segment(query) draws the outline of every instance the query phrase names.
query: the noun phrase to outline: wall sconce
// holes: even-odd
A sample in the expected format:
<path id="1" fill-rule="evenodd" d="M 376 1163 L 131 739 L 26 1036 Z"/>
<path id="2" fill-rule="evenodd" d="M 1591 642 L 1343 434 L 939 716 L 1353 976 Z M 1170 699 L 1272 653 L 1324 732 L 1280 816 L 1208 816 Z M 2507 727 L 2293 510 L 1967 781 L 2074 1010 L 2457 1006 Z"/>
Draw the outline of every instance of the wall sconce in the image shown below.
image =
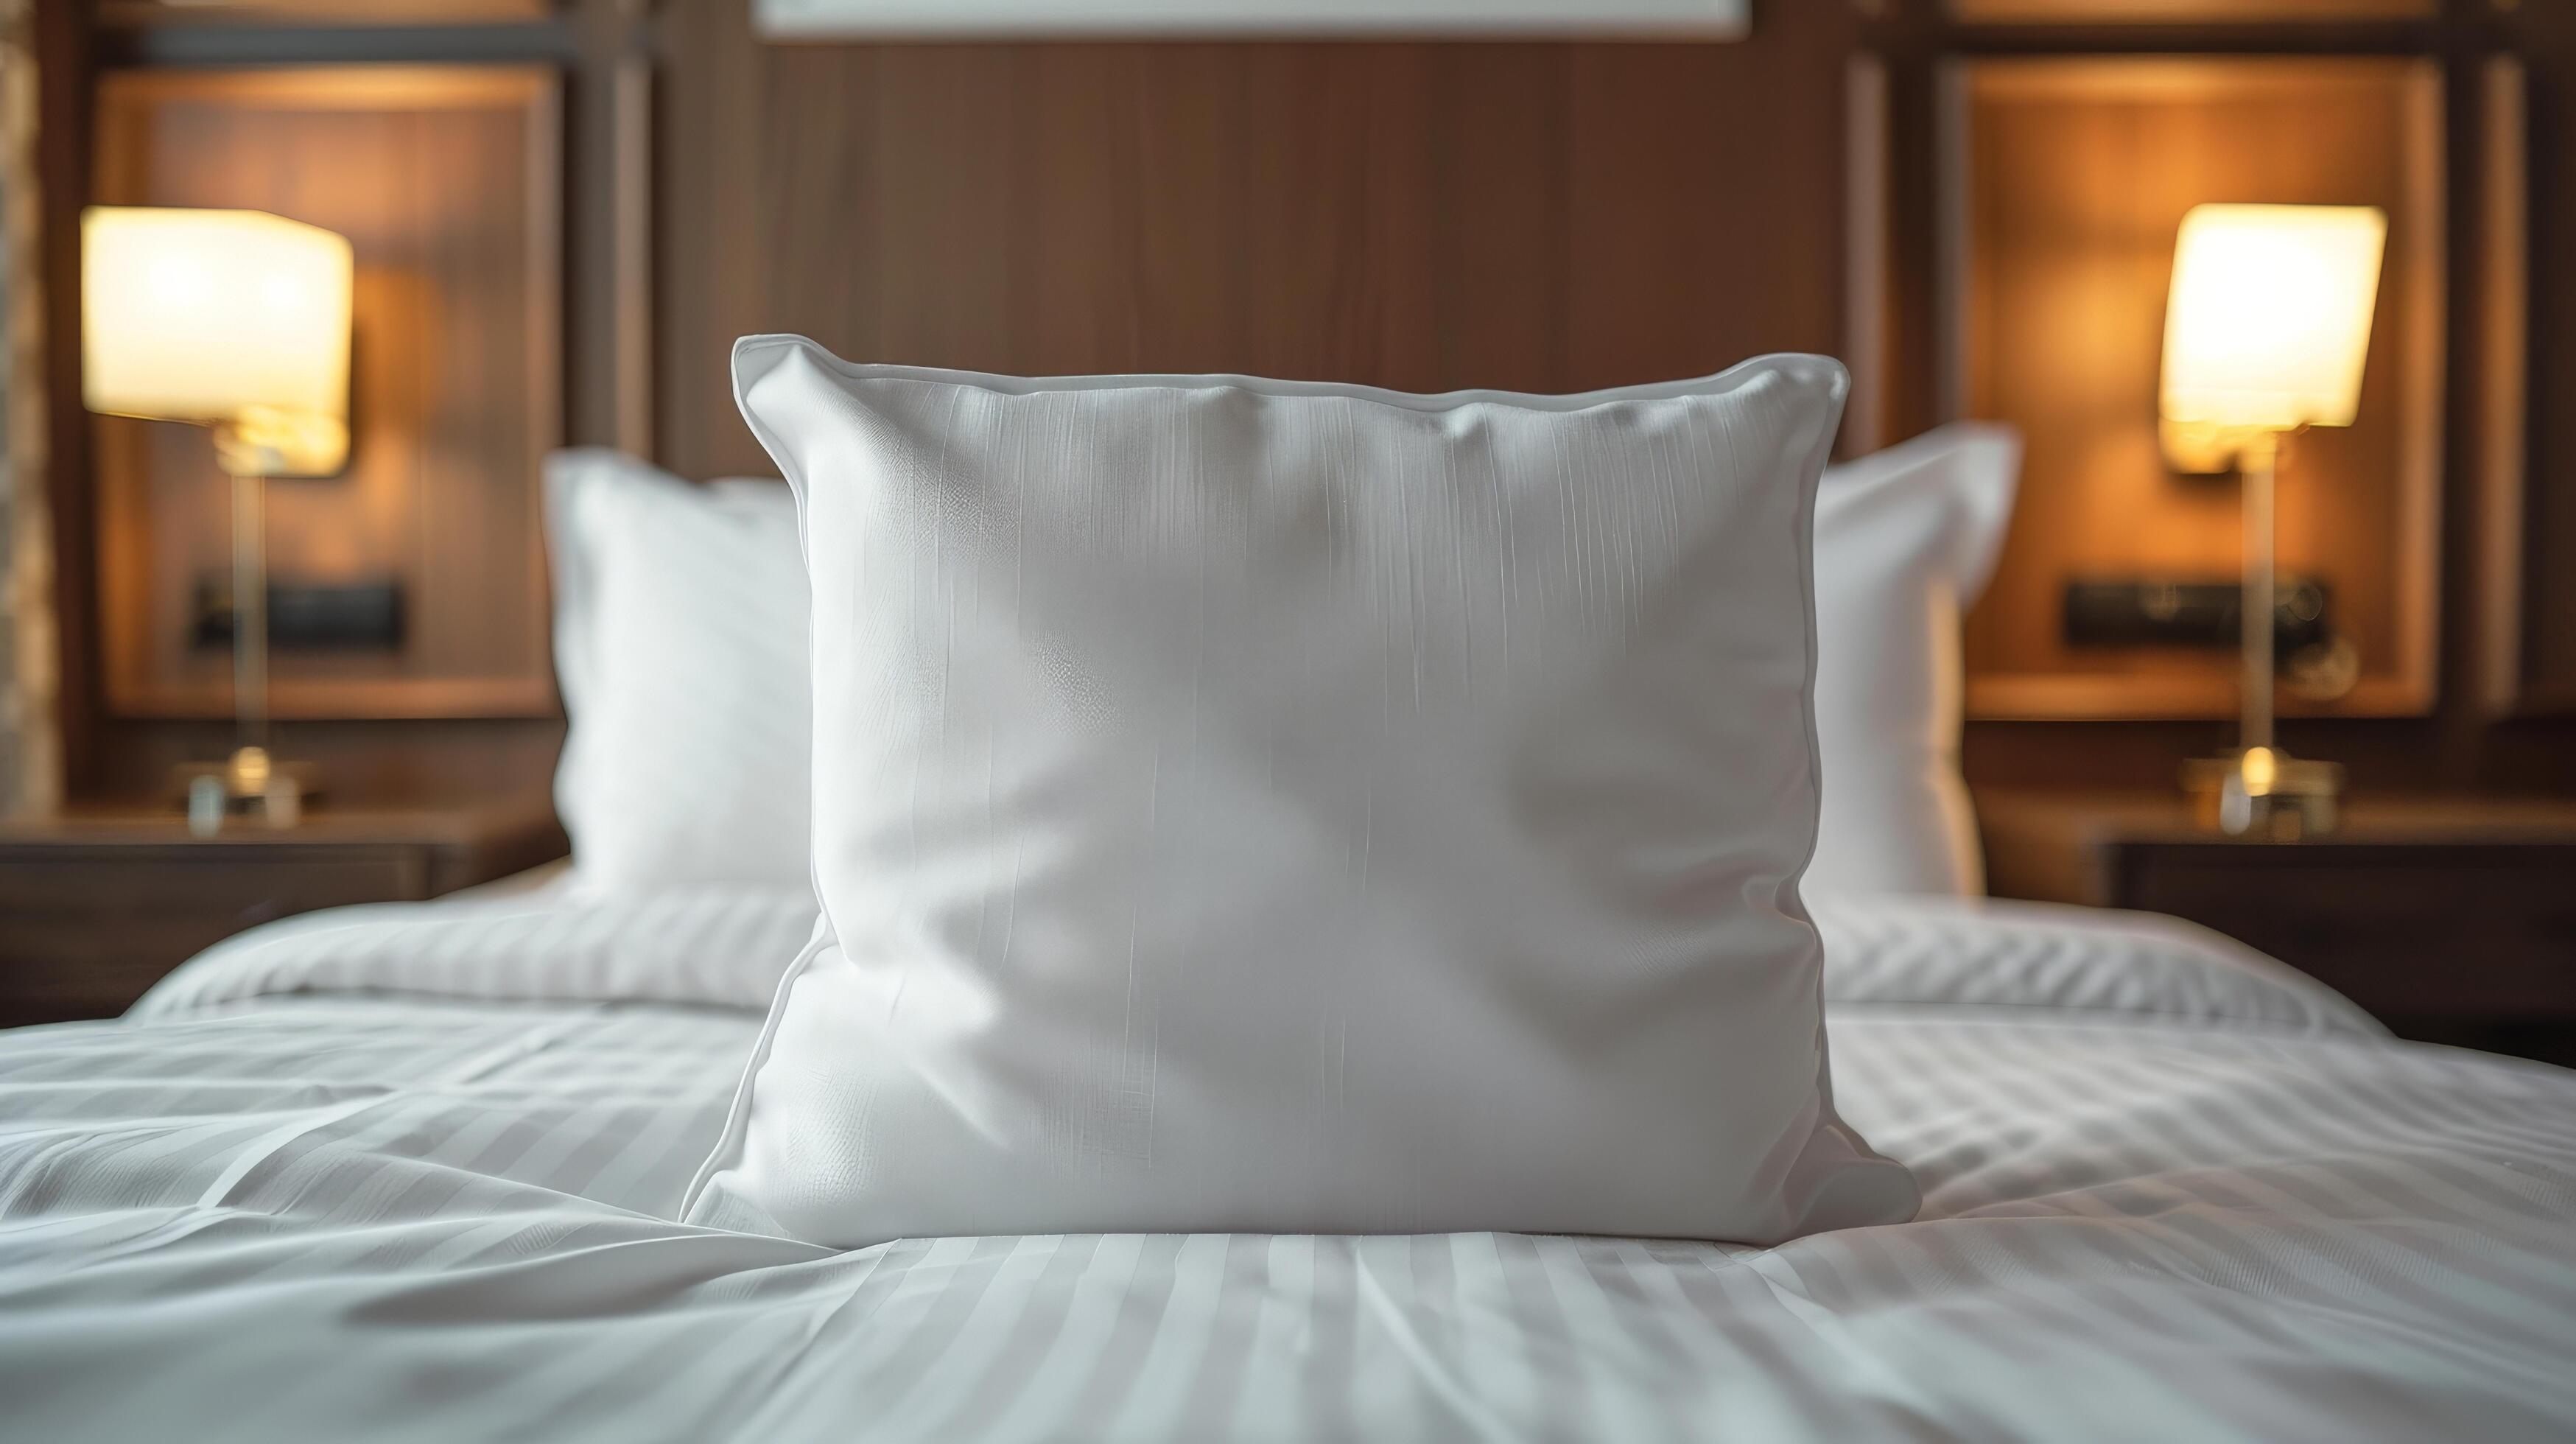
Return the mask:
<path id="1" fill-rule="evenodd" d="M 2243 477 L 2244 551 L 2242 722 L 2236 751 L 2187 766 L 2185 784 L 2215 806 L 2215 820 L 2224 832 L 2292 837 L 2333 827 L 2342 770 L 2335 764 L 2290 758 L 2274 742 L 2274 497 L 2276 468 L 2285 437 L 2311 426 L 2349 426 L 2356 416 L 2385 241 L 2386 217 L 2374 207 L 2203 205 L 2188 213 L 2181 225 L 2165 332 L 2159 430 L 2168 460 L 2183 470 L 2239 469 Z"/>
<path id="2" fill-rule="evenodd" d="M 272 825 L 291 825 L 314 781 L 311 769 L 272 763 L 268 750 L 264 479 L 334 475 L 346 465 L 353 257 L 346 238 L 326 230 L 254 211 L 92 207 L 83 216 L 83 401 L 93 412 L 208 425 L 219 467 L 233 479 L 232 511 L 235 703 L 240 743 L 227 763 L 196 770 L 189 783 L 192 825 L 205 825 L 233 808 L 258 808 Z"/>

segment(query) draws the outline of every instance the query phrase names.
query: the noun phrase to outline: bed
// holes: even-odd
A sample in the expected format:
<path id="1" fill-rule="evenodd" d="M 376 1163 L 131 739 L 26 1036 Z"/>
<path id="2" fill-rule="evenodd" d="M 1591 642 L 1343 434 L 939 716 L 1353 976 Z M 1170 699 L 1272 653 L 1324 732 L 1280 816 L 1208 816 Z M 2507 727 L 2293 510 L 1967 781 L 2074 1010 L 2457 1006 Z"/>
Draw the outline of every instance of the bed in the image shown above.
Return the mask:
<path id="1" fill-rule="evenodd" d="M 790 955 L 813 922 L 804 896 L 742 887 L 619 898 L 562 878 L 493 895 L 310 915 L 243 935 L 189 964 L 123 1020 L 0 1033 L 0 1431 L 21 1438 L 757 1439 L 2570 1438 L 2576 1427 L 2576 1072 L 2395 1041 L 2332 993 L 2213 936 L 2158 919 L 1948 899 L 1819 898 L 1838 1106 L 1923 1186 L 1915 1222 L 1812 1235 L 1778 1248 L 1529 1235 L 914 1238 L 849 1253 L 669 1221 L 721 1126 L 762 1018 L 761 959 Z"/>

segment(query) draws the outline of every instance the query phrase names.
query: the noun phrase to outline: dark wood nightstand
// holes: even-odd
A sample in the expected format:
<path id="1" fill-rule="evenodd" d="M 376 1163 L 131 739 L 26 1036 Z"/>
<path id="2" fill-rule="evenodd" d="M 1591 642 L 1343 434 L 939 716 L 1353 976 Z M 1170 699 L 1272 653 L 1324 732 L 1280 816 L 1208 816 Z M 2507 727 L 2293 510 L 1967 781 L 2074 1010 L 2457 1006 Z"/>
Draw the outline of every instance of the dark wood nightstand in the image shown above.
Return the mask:
<path id="1" fill-rule="evenodd" d="M 2342 828 L 2323 838 L 2289 844 L 2233 839 L 2196 828 L 2182 797 L 1996 791 L 1975 798 L 1994 895 L 2156 911 L 2182 916 L 2236 937 L 2329 983 L 2405 1036 L 2576 1063 L 2576 802 L 2461 798 L 2361 798 L 2347 804 Z"/>
<path id="2" fill-rule="evenodd" d="M 238 819 L 213 838 L 194 838 L 174 813 L 143 809 L 75 808 L 60 816 L 0 823 L 0 1026 L 116 1015 L 177 964 L 216 941 L 270 919 L 336 905 L 426 899 L 538 865 L 565 853 L 568 847 L 547 800 L 537 797 L 433 810 L 315 810 L 292 830 L 275 831 Z"/>

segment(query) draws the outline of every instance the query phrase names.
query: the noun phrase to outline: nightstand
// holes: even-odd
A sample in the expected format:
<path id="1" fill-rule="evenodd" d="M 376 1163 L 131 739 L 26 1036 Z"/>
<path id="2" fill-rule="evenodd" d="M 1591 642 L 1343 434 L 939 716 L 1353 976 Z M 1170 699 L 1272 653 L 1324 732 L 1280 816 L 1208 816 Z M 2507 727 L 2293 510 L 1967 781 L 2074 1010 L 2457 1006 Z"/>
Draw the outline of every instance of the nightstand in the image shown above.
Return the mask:
<path id="1" fill-rule="evenodd" d="M 214 837 L 194 838 L 176 814 L 152 809 L 75 808 L 59 816 L 0 823 L 0 1026 L 117 1015 L 163 975 L 206 946 L 269 919 L 343 904 L 422 900 L 519 871 L 563 855 L 568 847 L 548 801 L 538 797 L 437 810 L 314 810 L 296 828 L 273 832 L 252 821 L 235 821 Z"/>
<path id="2" fill-rule="evenodd" d="M 1996 791 L 1977 794 L 1991 892 L 1996 895 L 2171 913 L 2227 933 L 2329 983 L 2404 1036 L 2576 1063 L 2576 801 L 2401 797 L 2353 799 L 2336 833 L 2292 844 L 2230 838 L 2195 827 L 2181 796 Z"/>

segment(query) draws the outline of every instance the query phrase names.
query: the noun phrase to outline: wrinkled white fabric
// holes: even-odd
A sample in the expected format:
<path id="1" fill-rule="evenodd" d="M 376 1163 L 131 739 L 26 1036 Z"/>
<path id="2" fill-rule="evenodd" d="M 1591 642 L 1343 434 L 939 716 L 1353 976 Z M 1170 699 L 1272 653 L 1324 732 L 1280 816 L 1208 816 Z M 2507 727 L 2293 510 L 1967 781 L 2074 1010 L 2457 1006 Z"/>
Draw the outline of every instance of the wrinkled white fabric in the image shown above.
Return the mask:
<path id="1" fill-rule="evenodd" d="M 926 1237 L 853 1252 L 666 1222 L 724 1115 L 759 1013 L 610 999 L 587 1004 L 257 995 L 239 954 L 193 963 L 207 1006 L 135 1021 L 0 1032 L 0 1433 L 33 1439 L 786 1441 L 1712 1439 L 2567 1439 L 2576 1429 L 2567 1322 L 2576 1315 L 2576 1074 L 2287 1018 L 2264 973 L 2200 952 L 2204 1014 L 2116 1009 L 2137 952 L 2123 927 L 2087 944 L 2080 916 L 2029 918 L 2005 908 L 1884 942 L 1910 962 L 1859 974 L 1891 986 L 1831 1013 L 1840 1105 L 1925 1186 L 1916 1222 L 1812 1235 L 1777 1248 L 1530 1235 Z M 461 988 L 579 993 L 593 973 L 510 982 L 511 968 L 405 970 L 402 937 L 453 949 L 414 919 L 367 913 L 323 931 L 374 961 L 344 974 L 350 985 L 411 992 L 442 975 Z M 699 933 L 714 951 L 758 945 L 757 906 Z M 1951 1003 L 1903 1003 L 1927 983 Z"/>
<path id="2" fill-rule="evenodd" d="M 281 920 L 218 943 L 160 982 L 129 1010 L 129 1018 L 154 1018 L 253 997 L 294 993 L 367 992 L 524 1001 L 624 998 L 756 1008 L 766 1006 L 785 970 L 814 930 L 818 912 L 809 888 L 673 888 L 620 892 L 568 874 L 538 892 L 332 908 Z"/>
<path id="3" fill-rule="evenodd" d="M 326 910 L 263 925 L 210 948 L 154 988 L 127 1016 L 148 1019 L 296 992 L 402 994 L 494 1001 L 629 1000 L 766 1008 L 815 925 L 817 907 L 804 889 L 712 888 L 626 894 L 603 891 L 577 874 L 546 871 L 427 903 L 375 904 Z M 1825 999 L 1834 1005 L 2111 1013 L 2206 1024 L 2385 1035 L 2379 1023 L 2321 983 L 2209 929 L 2161 915 L 2006 900 L 1835 895 L 1812 905 L 1825 953 Z"/>
<path id="4" fill-rule="evenodd" d="M 2322 983 L 2213 930 L 2163 915 L 2010 900 L 1900 895 L 1825 895 L 1811 904 L 1826 949 L 1825 990 L 1829 1005 L 1938 1005 L 1954 1011 L 2035 1009 L 2139 1015 L 2223 1027 L 2247 1024 L 2386 1036 L 2383 1025 Z"/>

